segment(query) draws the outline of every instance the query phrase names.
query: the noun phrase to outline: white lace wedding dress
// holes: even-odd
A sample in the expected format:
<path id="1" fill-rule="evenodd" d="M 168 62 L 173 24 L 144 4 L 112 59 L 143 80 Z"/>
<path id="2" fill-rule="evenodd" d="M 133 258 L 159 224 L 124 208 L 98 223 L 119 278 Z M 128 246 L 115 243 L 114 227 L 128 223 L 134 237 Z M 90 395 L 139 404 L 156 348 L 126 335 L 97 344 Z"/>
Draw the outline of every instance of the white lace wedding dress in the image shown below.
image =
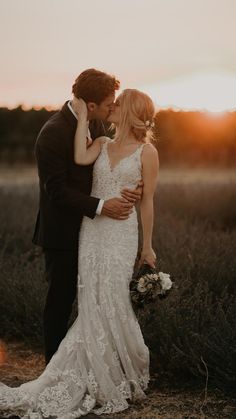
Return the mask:
<path id="1" fill-rule="evenodd" d="M 121 221 L 102 216 L 96 216 L 94 220 L 84 217 L 79 239 L 78 316 L 44 371 L 37 379 L 13 389 L 0 383 L 0 412 L 4 412 L 4 417 L 14 413 L 25 419 L 54 418 L 67 419 L 80 417 L 91 412 L 98 415 L 122 411 L 128 407 L 128 399 L 134 400 L 145 397 L 144 391 L 147 387 L 149 379 L 149 352 L 144 340 L 130 301 L 129 284 L 137 252 L 138 240 L 137 215 L 135 209 L 129 218 Z M 119 162 L 115 167 L 111 169 L 106 143 L 103 144 L 102 150 L 94 166 L 92 196 L 107 199 L 120 195 L 121 188 L 135 186 L 141 177 L 141 159 L 142 145 L 133 153 Z"/>

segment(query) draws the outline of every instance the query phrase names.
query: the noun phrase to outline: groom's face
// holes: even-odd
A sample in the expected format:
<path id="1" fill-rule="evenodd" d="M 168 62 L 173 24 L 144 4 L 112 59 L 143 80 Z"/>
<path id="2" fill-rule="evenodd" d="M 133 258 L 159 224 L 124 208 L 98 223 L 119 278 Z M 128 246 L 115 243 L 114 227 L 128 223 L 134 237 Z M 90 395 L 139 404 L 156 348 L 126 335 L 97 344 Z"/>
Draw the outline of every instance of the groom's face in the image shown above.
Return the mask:
<path id="1" fill-rule="evenodd" d="M 94 109 L 91 116 L 91 119 L 97 119 L 106 120 L 109 116 L 112 110 L 113 110 L 115 98 L 115 94 L 111 94 L 113 95 L 110 95 L 102 101 L 99 105 L 95 104 Z"/>

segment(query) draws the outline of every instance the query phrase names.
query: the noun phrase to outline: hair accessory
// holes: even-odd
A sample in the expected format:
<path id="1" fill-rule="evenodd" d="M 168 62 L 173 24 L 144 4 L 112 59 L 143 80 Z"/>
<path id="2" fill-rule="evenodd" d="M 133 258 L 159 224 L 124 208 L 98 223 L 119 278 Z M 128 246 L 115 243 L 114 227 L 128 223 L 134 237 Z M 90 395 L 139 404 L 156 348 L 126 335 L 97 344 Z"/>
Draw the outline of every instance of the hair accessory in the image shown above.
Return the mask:
<path id="1" fill-rule="evenodd" d="M 148 128 L 154 128 L 155 124 L 154 122 L 150 122 L 148 119 L 145 123 L 145 126 Z"/>

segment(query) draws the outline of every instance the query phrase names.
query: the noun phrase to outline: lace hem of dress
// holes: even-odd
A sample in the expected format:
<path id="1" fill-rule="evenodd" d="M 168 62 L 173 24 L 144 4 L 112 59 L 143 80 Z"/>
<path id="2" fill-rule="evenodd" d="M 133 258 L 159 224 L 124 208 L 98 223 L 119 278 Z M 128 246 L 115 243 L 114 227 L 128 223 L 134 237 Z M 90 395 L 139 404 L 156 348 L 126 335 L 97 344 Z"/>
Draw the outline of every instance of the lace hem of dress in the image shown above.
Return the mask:
<path id="1" fill-rule="evenodd" d="M 127 399 L 134 401 L 139 399 L 143 399 L 147 396 L 143 391 L 147 389 L 149 381 L 149 374 L 146 374 L 137 380 L 138 382 L 134 380 L 122 381 L 116 388 L 118 394 L 121 398 L 114 398 L 108 401 L 101 402 L 97 403 L 96 395 L 92 395 L 88 393 L 84 395 L 79 408 L 71 409 L 71 404 L 72 400 L 65 383 L 61 383 L 57 386 L 59 391 L 54 393 L 55 398 L 51 398 L 50 389 L 45 389 L 38 399 L 39 405 L 35 400 L 33 396 L 26 391 L 16 388 L 11 388 L 11 392 L 9 395 L 9 386 L 1 385 L 0 405 L 2 409 L 5 403 L 7 410 L 0 410 L 1 418 L 10 418 L 13 414 L 17 415 L 22 419 L 42 419 L 46 418 L 55 419 L 75 419 L 89 413 L 93 413 L 97 415 L 117 413 L 127 409 L 129 406 Z M 21 404 L 22 407 L 17 408 L 15 406 Z M 27 409 L 22 406 L 27 404 Z"/>

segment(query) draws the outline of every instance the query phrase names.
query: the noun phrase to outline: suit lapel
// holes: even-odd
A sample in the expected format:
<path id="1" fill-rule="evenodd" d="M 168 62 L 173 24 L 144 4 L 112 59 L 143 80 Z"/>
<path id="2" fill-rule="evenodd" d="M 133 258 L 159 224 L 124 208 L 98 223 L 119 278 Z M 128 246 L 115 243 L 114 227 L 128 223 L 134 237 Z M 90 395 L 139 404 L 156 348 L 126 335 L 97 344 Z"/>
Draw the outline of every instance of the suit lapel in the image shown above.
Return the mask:
<path id="1" fill-rule="evenodd" d="M 75 117 L 70 110 L 68 106 L 68 102 L 70 101 L 66 101 L 61 110 L 62 111 L 60 111 L 69 124 L 73 129 L 76 129 L 77 123 L 77 121 Z"/>

